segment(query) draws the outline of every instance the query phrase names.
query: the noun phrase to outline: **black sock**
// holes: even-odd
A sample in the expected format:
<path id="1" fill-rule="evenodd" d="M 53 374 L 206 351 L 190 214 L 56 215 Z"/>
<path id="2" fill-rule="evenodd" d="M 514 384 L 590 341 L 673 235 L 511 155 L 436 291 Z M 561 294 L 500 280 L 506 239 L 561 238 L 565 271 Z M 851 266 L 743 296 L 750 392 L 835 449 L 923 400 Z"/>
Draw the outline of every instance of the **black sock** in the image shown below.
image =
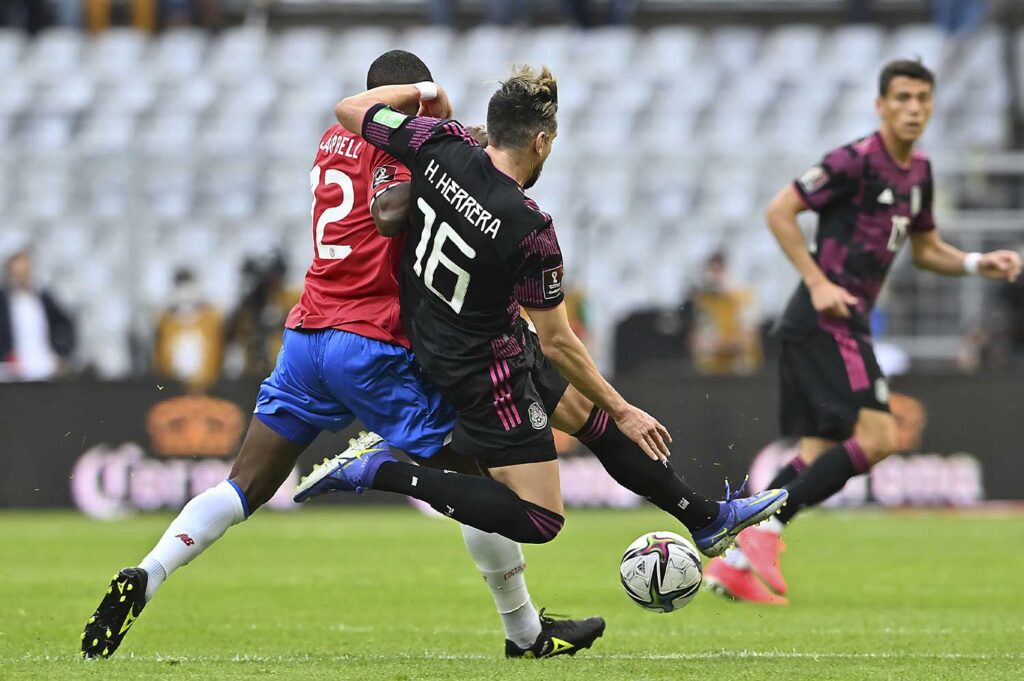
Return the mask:
<path id="1" fill-rule="evenodd" d="M 582 430 L 573 435 L 592 451 L 612 478 L 622 486 L 645 498 L 658 507 L 672 515 L 692 531 L 706 527 L 718 517 L 718 504 L 695 491 L 677 475 L 671 465 L 652 460 L 631 440 L 622 433 L 606 412 L 595 406 Z"/>
<path id="2" fill-rule="evenodd" d="M 483 531 L 497 533 L 520 543 L 544 543 L 553 539 L 565 524 L 563 516 L 522 499 L 506 486 L 490 478 L 442 471 L 403 462 L 386 462 L 381 464 L 373 481 L 373 489 L 398 493 L 425 501 L 441 513 Z"/>
<path id="3" fill-rule="evenodd" d="M 793 482 L 800 474 L 806 470 L 808 466 L 798 455 L 794 457 L 783 467 L 778 471 L 773 479 L 765 489 L 779 489 Z"/>
<path id="4" fill-rule="evenodd" d="M 794 481 L 788 486 L 789 496 L 787 503 L 779 512 L 777 516 L 781 522 L 786 523 L 803 508 L 819 504 L 841 490 L 849 479 L 865 472 L 870 468 L 870 463 L 862 448 L 854 439 L 851 438 L 826 450 Z"/>

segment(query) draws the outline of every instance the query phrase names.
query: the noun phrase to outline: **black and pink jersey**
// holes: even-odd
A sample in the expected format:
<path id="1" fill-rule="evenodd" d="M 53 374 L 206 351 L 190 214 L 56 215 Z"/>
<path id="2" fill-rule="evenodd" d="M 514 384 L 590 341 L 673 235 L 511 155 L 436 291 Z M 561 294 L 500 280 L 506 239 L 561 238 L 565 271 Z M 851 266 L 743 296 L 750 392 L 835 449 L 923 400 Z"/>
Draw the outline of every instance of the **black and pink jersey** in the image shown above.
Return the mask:
<path id="1" fill-rule="evenodd" d="M 779 329 L 782 337 L 797 338 L 818 327 L 831 333 L 870 335 L 869 316 L 892 263 L 910 232 L 925 232 L 935 228 L 932 212 L 933 184 L 930 162 L 922 152 L 914 150 L 909 166 L 901 166 L 889 154 L 878 132 L 830 152 L 817 164 L 792 183 L 808 208 L 819 214 L 814 258 L 825 275 L 833 282 L 843 287 L 860 300 L 848 320 L 820 315 L 814 310 L 807 287 L 802 283 L 792 297 L 780 321 Z"/>
<path id="2" fill-rule="evenodd" d="M 562 258 L 551 217 L 526 196 L 515 180 L 497 169 L 484 149 L 455 121 L 405 115 L 379 104 L 367 113 L 362 130 L 365 140 L 404 163 L 411 171 L 410 224 L 401 265 L 400 290 L 402 319 L 418 360 L 430 378 L 443 387 L 451 387 L 464 378 L 494 369 L 508 373 L 508 365 L 533 361 L 527 347 L 526 323 L 520 318 L 520 305 L 541 310 L 562 303 Z"/>

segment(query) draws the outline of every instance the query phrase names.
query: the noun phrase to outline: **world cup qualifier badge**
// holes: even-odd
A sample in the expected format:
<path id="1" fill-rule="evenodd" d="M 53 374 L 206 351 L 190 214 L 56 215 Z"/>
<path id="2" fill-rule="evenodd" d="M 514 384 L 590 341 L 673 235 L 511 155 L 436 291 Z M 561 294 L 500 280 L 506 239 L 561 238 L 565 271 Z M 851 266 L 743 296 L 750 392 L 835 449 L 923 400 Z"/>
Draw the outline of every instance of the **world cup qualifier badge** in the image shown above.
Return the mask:
<path id="1" fill-rule="evenodd" d="M 397 171 L 396 167 L 392 165 L 381 165 L 374 172 L 371 190 L 372 189 L 376 189 L 382 185 L 395 179 Z"/>
<path id="2" fill-rule="evenodd" d="M 550 300 L 557 299 L 562 290 L 563 266 L 561 265 L 554 268 L 543 270 L 542 275 L 544 300 Z"/>
<path id="3" fill-rule="evenodd" d="M 533 402 L 528 409 L 528 415 L 532 427 L 537 430 L 543 429 L 548 424 L 548 417 L 543 407 L 538 402 Z"/>

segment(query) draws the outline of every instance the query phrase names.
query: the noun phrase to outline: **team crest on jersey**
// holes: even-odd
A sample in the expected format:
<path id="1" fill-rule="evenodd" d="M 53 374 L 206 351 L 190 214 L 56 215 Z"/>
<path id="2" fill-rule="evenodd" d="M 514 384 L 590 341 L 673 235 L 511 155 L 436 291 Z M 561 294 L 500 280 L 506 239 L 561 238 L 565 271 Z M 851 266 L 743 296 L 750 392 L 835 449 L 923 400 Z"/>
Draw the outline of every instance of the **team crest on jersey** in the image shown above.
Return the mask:
<path id="1" fill-rule="evenodd" d="M 395 178 L 397 171 L 396 167 L 392 165 L 384 165 L 378 167 L 374 172 L 373 180 L 371 189 L 376 189 L 383 184 L 391 181 Z"/>
<path id="2" fill-rule="evenodd" d="M 562 293 L 563 265 L 557 266 L 559 267 L 543 270 L 542 276 L 544 291 L 544 300 L 551 300 L 556 299 Z"/>
<path id="3" fill-rule="evenodd" d="M 528 416 L 532 427 L 537 430 L 544 429 L 548 422 L 548 417 L 543 407 L 537 402 L 533 402 L 528 409 Z"/>
<path id="4" fill-rule="evenodd" d="M 910 197 L 910 207 L 912 216 L 915 217 L 920 213 L 922 201 L 921 188 L 918 184 L 911 188 Z"/>
<path id="5" fill-rule="evenodd" d="M 806 193 L 810 194 L 815 192 L 822 188 L 828 181 L 828 176 L 825 170 L 821 165 L 810 168 L 797 180 Z"/>

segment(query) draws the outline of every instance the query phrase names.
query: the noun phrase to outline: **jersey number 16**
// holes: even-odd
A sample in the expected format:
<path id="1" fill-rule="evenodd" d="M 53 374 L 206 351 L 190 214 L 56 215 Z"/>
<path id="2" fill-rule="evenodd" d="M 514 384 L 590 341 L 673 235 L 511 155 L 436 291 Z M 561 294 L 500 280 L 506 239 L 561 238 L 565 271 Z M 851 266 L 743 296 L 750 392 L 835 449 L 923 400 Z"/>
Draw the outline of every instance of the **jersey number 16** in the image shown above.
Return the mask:
<path id="1" fill-rule="evenodd" d="M 419 198 L 416 203 L 424 216 L 424 225 L 415 252 L 416 259 L 413 268 L 416 275 L 422 277 L 427 288 L 444 301 L 458 314 L 463 306 L 470 282 L 471 274 L 451 260 L 443 251 L 444 244 L 449 241 L 454 244 L 463 255 L 470 259 L 476 258 L 476 251 L 463 240 L 447 222 L 441 222 L 433 239 L 433 246 L 424 268 L 423 262 L 436 220 L 436 212 L 423 198 Z M 452 295 L 448 297 L 435 287 L 434 278 L 438 266 L 442 266 L 455 276 L 456 281 Z"/>

